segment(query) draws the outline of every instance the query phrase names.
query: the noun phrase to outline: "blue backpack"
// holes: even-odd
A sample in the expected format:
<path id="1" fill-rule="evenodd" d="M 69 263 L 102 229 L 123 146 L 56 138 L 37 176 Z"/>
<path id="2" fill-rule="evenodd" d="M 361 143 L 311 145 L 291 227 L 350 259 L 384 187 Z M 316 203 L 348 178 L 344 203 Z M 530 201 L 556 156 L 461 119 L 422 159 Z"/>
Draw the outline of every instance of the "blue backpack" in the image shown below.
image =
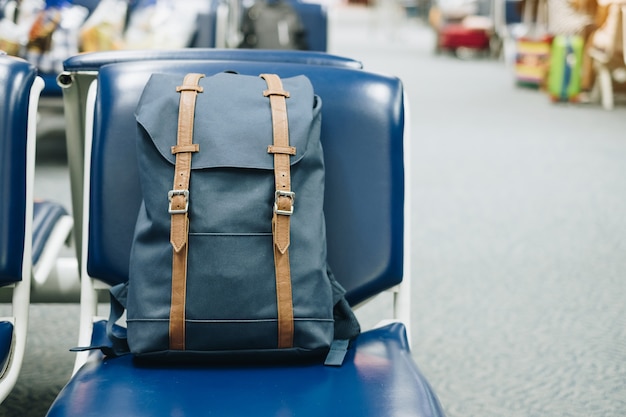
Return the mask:
<path id="1" fill-rule="evenodd" d="M 345 291 L 334 278 L 326 261 L 326 233 L 324 215 L 324 158 L 320 140 L 321 102 L 306 76 L 282 79 L 272 74 L 256 76 L 222 73 L 208 77 L 190 73 L 182 79 L 176 75 L 154 74 L 147 83 L 137 108 L 139 169 L 143 200 L 137 219 L 130 261 L 130 281 L 112 288 L 112 307 L 108 330 L 116 355 L 130 351 L 139 358 L 163 361 L 263 362 L 325 359 L 327 365 L 340 365 L 352 338 L 360 332 L 359 324 L 344 296 Z M 127 336 L 120 335 L 113 324 L 127 310 Z"/>

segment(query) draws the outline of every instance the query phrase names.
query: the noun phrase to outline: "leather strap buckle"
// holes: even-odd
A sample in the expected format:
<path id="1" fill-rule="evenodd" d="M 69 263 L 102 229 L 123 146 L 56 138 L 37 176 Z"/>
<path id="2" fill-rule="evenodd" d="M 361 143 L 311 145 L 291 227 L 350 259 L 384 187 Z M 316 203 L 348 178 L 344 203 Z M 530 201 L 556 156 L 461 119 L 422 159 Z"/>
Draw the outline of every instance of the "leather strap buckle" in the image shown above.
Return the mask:
<path id="1" fill-rule="evenodd" d="M 295 193 L 291 191 L 276 190 L 275 194 L 274 211 L 276 214 L 283 215 L 292 216 L 294 209 Z M 278 208 L 279 197 L 286 197 L 291 200 L 290 209 L 288 210 L 283 210 Z"/>
<path id="2" fill-rule="evenodd" d="M 168 202 L 169 200 L 168 212 L 171 214 L 184 214 L 188 212 L 189 202 L 189 190 L 170 190 L 168 193 Z M 172 209 L 172 201 L 175 196 L 183 196 L 185 200 L 185 209 Z"/>

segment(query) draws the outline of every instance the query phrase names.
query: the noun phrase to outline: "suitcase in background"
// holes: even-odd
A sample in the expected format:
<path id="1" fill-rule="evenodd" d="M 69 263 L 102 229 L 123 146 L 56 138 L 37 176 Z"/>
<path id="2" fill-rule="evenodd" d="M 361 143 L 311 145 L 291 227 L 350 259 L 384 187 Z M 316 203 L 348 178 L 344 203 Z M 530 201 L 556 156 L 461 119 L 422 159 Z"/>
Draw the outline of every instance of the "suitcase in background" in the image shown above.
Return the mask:
<path id="1" fill-rule="evenodd" d="M 548 93 L 552 101 L 570 102 L 574 102 L 578 100 L 581 89 L 581 73 L 584 43 L 582 36 L 569 36 L 559 35 L 554 38 L 551 50 L 550 66 L 548 78 Z"/>
<path id="2" fill-rule="evenodd" d="M 516 85 L 535 88 L 540 88 L 544 86 L 548 72 L 552 39 L 548 35 L 535 38 L 522 37 L 516 40 L 515 71 Z"/>

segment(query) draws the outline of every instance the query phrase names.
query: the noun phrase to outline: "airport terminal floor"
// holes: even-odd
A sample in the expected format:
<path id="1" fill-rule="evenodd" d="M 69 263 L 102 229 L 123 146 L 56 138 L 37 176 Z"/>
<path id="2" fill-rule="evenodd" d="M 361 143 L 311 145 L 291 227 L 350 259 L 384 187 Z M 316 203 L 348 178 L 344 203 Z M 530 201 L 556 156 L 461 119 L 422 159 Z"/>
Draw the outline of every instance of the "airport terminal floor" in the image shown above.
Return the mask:
<path id="1" fill-rule="evenodd" d="M 595 105 L 553 104 L 542 92 L 515 87 L 511 68 L 501 61 L 483 58 L 465 60 L 433 53 L 434 35 L 422 21 L 405 19 L 393 9 L 331 6 L 329 52 L 362 60 L 366 69 L 394 74 L 403 80 L 410 103 L 411 134 L 407 170 L 412 221 L 412 350 L 418 365 L 432 385 L 449 417 L 544 417 L 620 417 L 626 415 L 626 196 L 626 103 L 618 103 L 612 112 Z M 41 417 L 70 376 L 78 322 L 78 304 L 33 304 L 27 354 L 18 386 L 0 407 L 0 417 Z M 64 156 L 63 121 L 59 115 L 41 114 L 36 195 L 64 202 L 69 208 L 69 180 Z M 382 306 L 369 304 L 359 313 L 364 325 L 368 326 L 368 310 Z"/>

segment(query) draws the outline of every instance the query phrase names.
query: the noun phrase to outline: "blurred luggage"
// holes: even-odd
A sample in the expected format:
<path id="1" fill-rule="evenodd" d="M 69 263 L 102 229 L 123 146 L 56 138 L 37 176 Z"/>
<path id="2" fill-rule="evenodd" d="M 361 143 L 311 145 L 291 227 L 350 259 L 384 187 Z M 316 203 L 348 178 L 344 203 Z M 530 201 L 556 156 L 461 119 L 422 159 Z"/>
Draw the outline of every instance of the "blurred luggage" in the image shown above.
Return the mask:
<path id="1" fill-rule="evenodd" d="M 466 48 L 478 50 L 484 50 L 489 48 L 490 42 L 490 37 L 487 29 L 467 27 L 462 24 L 449 24 L 441 28 L 439 32 L 439 49 L 457 50 L 459 48 Z"/>
<path id="2" fill-rule="evenodd" d="M 439 0 L 436 7 L 431 8 L 429 15 L 429 22 L 437 34 L 435 49 L 439 52 L 446 50 L 454 52 L 461 58 L 472 56 L 477 52 L 491 51 L 492 37 L 494 30 L 494 24 L 490 4 L 483 0 L 475 0 L 443 1 Z"/>
<path id="3" fill-rule="evenodd" d="M 584 42 L 581 36 L 570 36 L 560 35 L 555 37 L 552 43 L 550 63 L 547 86 L 548 86 L 548 93 L 553 101 L 577 101 L 581 90 L 581 72 L 584 46 Z"/>
<path id="4" fill-rule="evenodd" d="M 239 48 L 308 50 L 305 28 L 295 8 L 288 2 L 284 0 L 256 0 L 244 13 L 242 24 L 242 31 L 243 39 L 239 46 Z"/>
<path id="5" fill-rule="evenodd" d="M 544 86 L 549 67 L 550 53 L 552 37 L 547 35 L 535 38 L 527 37 L 519 38 L 516 42 L 515 69 L 515 78 L 517 85 L 529 87 L 540 88 Z"/>

